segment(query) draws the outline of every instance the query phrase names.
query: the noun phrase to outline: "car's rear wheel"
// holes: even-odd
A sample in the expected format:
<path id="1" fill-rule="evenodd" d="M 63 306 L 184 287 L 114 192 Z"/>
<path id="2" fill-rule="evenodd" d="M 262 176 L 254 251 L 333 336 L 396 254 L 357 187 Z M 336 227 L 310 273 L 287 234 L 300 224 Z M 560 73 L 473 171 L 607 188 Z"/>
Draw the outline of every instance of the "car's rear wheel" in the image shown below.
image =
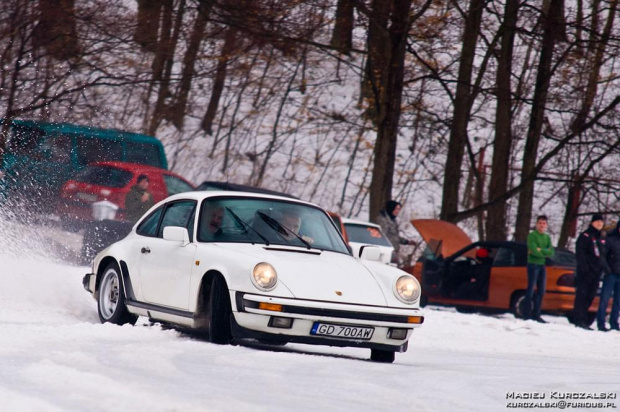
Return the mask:
<path id="1" fill-rule="evenodd" d="M 395 352 L 393 351 L 380 350 L 376 349 L 371 349 L 371 357 L 370 359 L 375 362 L 384 363 L 390 363 L 394 362 L 395 356 Z"/>
<path id="2" fill-rule="evenodd" d="M 98 310 L 99 318 L 102 323 L 111 323 L 121 325 L 129 323 L 134 325 L 138 317 L 127 311 L 125 304 L 125 299 L 120 271 L 115 263 L 110 263 L 105 269 L 99 286 L 98 299 Z"/>
<path id="3" fill-rule="evenodd" d="M 231 303 L 226 282 L 220 275 L 215 275 L 212 280 L 209 303 L 209 341 L 218 344 L 228 344 L 232 343 L 231 319 L 232 314 Z"/>
<path id="4" fill-rule="evenodd" d="M 510 305 L 510 311 L 516 318 L 523 319 L 524 316 L 523 307 L 525 300 L 525 291 L 519 291 L 512 294 Z"/>

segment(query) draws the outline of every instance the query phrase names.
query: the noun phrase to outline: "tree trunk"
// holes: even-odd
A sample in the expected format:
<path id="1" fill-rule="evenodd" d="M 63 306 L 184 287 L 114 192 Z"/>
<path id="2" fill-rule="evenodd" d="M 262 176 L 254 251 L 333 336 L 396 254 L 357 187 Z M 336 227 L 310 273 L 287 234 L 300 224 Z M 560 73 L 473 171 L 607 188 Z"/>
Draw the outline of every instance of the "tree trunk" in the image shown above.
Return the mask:
<path id="1" fill-rule="evenodd" d="M 581 108 L 574 121 L 571 127 L 573 132 L 582 128 L 585 123 L 590 112 L 598 89 L 598 83 L 601 69 L 605 55 L 605 52 L 609 42 L 617 9 L 618 0 L 612 0 L 610 4 L 609 14 L 600 40 L 593 42 L 594 55 L 590 57 L 594 60 L 589 66 L 591 67 L 585 94 Z M 593 32 L 597 31 L 596 27 L 592 27 Z"/>
<path id="2" fill-rule="evenodd" d="M 377 23 L 373 24 L 372 19 L 369 34 L 369 43 L 368 70 L 376 111 L 377 137 L 374 149 L 374 155 L 372 177 L 369 190 L 370 196 L 370 206 L 369 217 L 371 221 L 376 221 L 380 211 L 391 197 L 394 167 L 398 133 L 398 124 L 400 119 L 407 35 L 412 22 L 409 18 L 412 0 L 395 0 L 391 2 L 383 0 L 374 0 L 373 5 L 373 12 L 377 12 Z M 391 7 L 391 25 L 387 26 L 390 9 Z"/>
<path id="3" fill-rule="evenodd" d="M 165 100 L 170 94 L 169 85 L 170 77 L 164 76 L 166 67 L 173 58 L 175 45 L 176 41 L 172 33 L 173 0 L 163 0 L 162 23 L 162 30 L 152 67 L 153 71 L 153 75 L 150 88 L 154 88 L 157 84 L 159 86 L 157 99 L 148 130 L 148 134 L 154 135 L 164 116 Z"/>
<path id="4" fill-rule="evenodd" d="M 60 60 L 67 60 L 78 55 L 79 49 L 75 12 L 75 0 L 39 0 L 39 22 L 33 34 L 33 41 L 36 47 L 45 48 L 51 56 Z"/>
<path id="5" fill-rule="evenodd" d="M 512 124 L 512 109 L 511 86 L 512 64 L 514 39 L 518 14 L 519 0 L 507 0 L 505 8 L 504 21 L 501 29 L 502 33 L 501 48 L 498 64 L 496 84 L 497 90 L 497 107 L 495 127 L 495 136 L 488 198 L 493 199 L 505 194 L 507 190 L 512 140 L 511 128 Z M 506 241 L 506 201 L 502 201 L 490 207 L 487 212 L 486 229 L 486 240 Z"/>
<path id="6" fill-rule="evenodd" d="M 349 55 L 352 49 L 352 34 L 354 22 L 354 0 L 338 0 L 334 27 L 330 44 L 341 53 Z"/>
<path id="7" fill-rule="evenodd" d="M 543 123 L 547 96 L 550 83 L 553 52 L 558 38 L 556 31 L 561 27 L 557 22 L 559 11 L 563 9 L 563 0 L 551 0 L 548 12 L 542 16 L 544 30 L 537 74 L 532 108 L 523 158 L 522 176 L 529 176 L 534 172 Z M 520 241 L 525 241 L 530 230 L 535 179 L 525 183 L 519 197 L 515 234 L 515 240 Z"/>
<path id="8" fill-rule="evenodd" d="M 183 127 L 189 93 L 191 88 L 191 85 L 195 71 L 195 65 L 202 40 L 203 40 L 209 15 L 212 5 L 212 1 L 202 1 L 199 6 L 198 11 L 190 37 L 186 52 L 184 57 L 182 74 L 175 100 L 169 109 L 168 116 L 177 129 L 181 130 Z"/>
<path id="9" fill-rule="evenodd" d="M 203 119 L 201 127 L 207 134 L 212 135 L 212 125 L 216 115 L 220 100 L 224 87 L 227 74 L 227 65 L 235 49 L 236 43 L 236 29 L 232 27 L 227 30 L 220 58 L 217 67 L 212 90 L 211 96 L 207 110 Z"/>
<path id="10" fill-rule="evenodd" d="M 475 51 L 485 2 L 484 0 L 471 0 L 465 23 L 465 27 L 463 35 L 463 41 L 454 106 L 454 112 L 451 127 L 445 171 L 440 219 L 451 221 L 458 210 L 459 189 L 461 177 L 461 168 L 467 137 L 467 128 L 468 124 L 471 93 L 471 80 L 475 55 Z"/>
<path id="11" fill-rule="evenodd" d="M 158 35 L 160 23 L 160 18 L 162 6 L 162 0 L 137 0 L 138 6 L 137 19 L 137 23 L 134 34 L 134 40 L 146 51 L 153 52 L 157 51 Z"/>

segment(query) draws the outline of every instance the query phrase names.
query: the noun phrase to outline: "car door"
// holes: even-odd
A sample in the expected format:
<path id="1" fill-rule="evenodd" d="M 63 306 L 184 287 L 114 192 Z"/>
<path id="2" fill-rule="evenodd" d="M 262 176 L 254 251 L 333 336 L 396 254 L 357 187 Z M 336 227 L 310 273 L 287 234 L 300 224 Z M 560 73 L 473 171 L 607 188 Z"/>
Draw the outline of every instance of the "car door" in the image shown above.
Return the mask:
<path id="1" fill-rule="evenodd" d="M 423 253 L 422 260 L 423 264 L 422 269 L 422 289 L 425 295 L 432 297 L 437 297 L 441 296 L 442 287 L 445 274 L 446 264 L 445 260 L 435 252 L 439 249 L 440 245 L 432 241 L 427 246 Z"/>
<path id="2" fill-rule="evenodd" d="M 143 236 L 136 245 L 140 256 L 139 261 L 141 290 L 144 300 L 148 303 L 186 310 L 189 308 L 189 292 L 192 269 L 196 250 L 196 244 L 191 242 L 194 236 L 190 235 L 190 244 L 183 246 L 180 242 L 163 240 L 163 228 L 170 226 L 179 226 L 189 228 L 190 234 L 193 229 L 193 223 L 197 201 L 191 200 L 177 200 L 166 205 L 157 227 L 156 236 Z"/>

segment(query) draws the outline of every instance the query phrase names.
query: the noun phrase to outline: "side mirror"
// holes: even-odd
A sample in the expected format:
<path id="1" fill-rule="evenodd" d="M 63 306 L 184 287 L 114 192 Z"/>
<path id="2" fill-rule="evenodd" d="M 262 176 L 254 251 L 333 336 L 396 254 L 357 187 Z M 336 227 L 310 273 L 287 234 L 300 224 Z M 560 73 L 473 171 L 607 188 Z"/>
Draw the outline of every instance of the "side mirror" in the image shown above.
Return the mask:
<path id="1" fill-rule="evenodd" d="M 169 241 L 180 242 L 182 247 L 190 243 L 189 239 L 189 235 L 187 229 L 183 227 L 175 226 L 166 226 L 163 231 L 163 239 Z"/>
<path id="2" fill-rule="evenodd" d="M 360 247 L 359 256 L 362 259 L 374 261 L 379 261 L 380 259 L 381 252 L 379 248 L 375 246 L 365 245 L 364 245 Z"/>

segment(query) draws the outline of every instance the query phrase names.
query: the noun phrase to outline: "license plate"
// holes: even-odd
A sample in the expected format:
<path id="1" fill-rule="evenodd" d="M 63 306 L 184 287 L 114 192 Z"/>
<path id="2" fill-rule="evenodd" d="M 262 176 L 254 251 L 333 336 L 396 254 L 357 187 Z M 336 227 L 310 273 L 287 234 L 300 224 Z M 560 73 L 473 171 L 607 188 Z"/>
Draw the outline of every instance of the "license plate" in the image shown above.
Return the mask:
<path id="1" fill-rule="evenodd" d="M 362 340 L 370 340 L 374 332 L 374 327 L 363 327 L 344 325 L 331 324 L 315 322 L 309 334 L 316 335 L 340 338 Z"/>
<path id="2" fill-rule="evenodd" d="M 97 195 L 88 193 L 78 192 L 76 195 L 77 198 L 81 200 L 89 202 L 93 202 L 97 201 Z"/>

